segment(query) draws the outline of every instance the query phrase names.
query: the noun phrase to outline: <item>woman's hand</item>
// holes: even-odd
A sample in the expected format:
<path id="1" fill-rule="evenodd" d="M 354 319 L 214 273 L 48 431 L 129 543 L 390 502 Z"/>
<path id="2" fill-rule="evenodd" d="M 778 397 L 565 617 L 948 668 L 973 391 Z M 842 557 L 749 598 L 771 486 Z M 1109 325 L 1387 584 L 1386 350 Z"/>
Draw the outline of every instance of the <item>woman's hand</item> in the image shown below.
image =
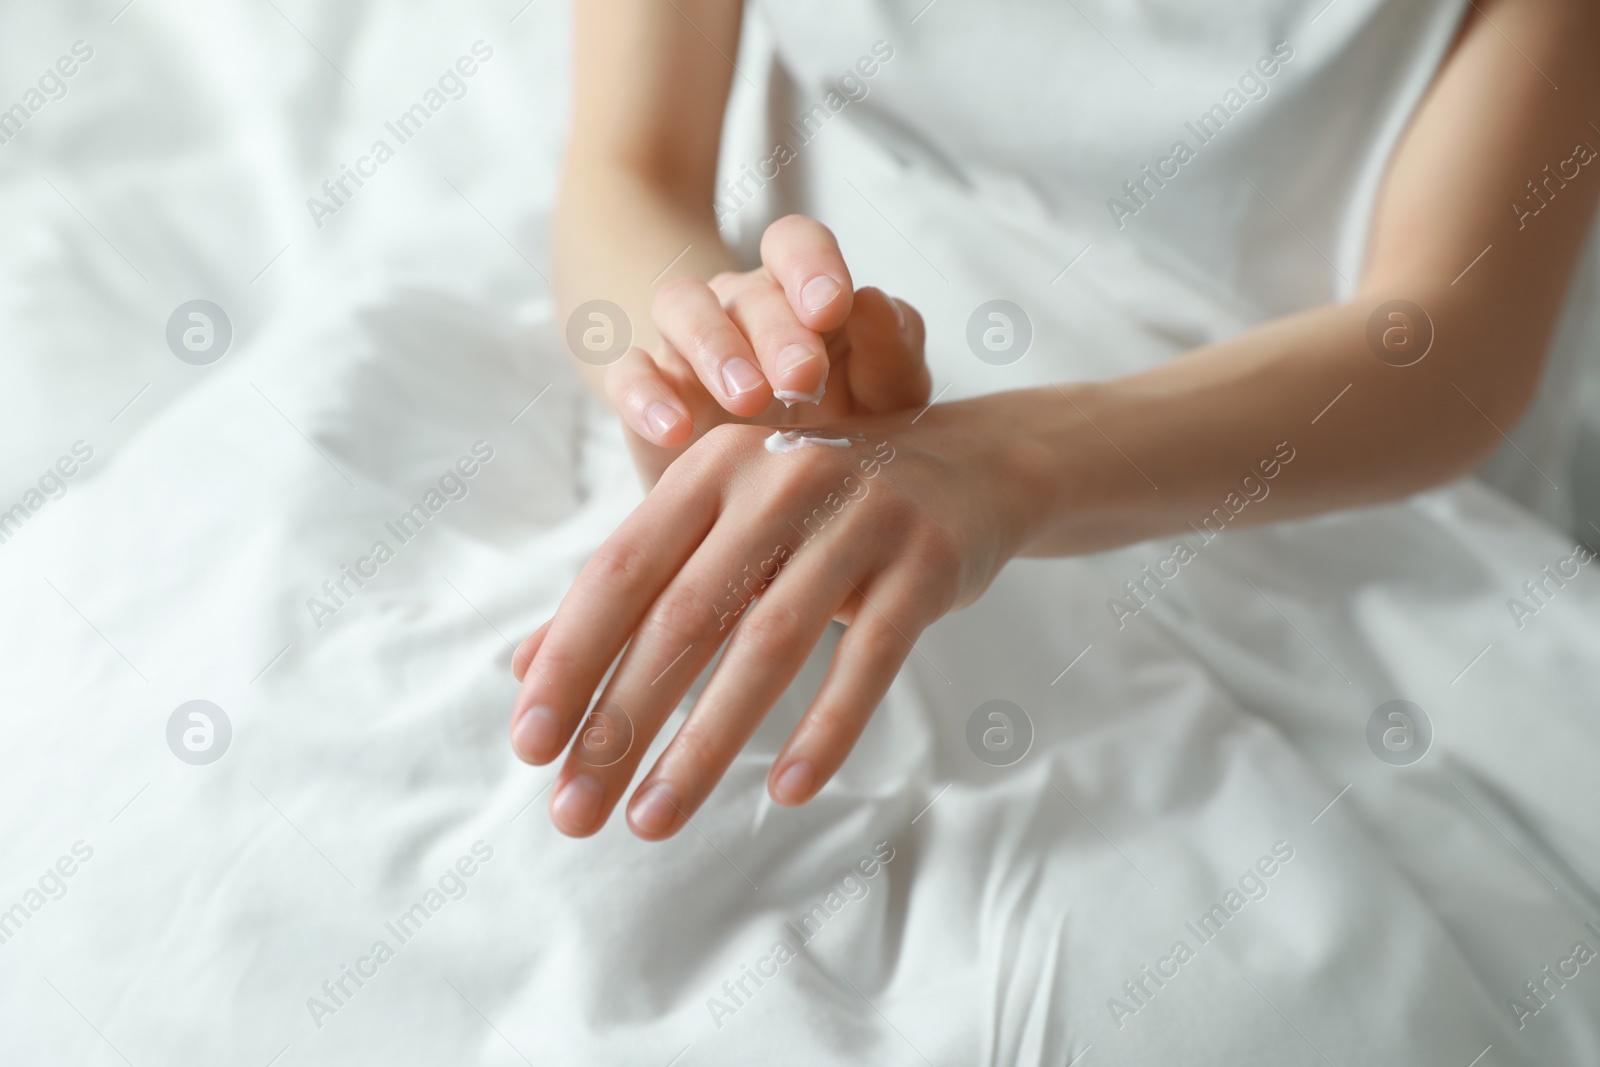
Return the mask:
<path id="1" fill-rule="evenodd" d="M 682 727 L 635 793 L 627 816 L 635 833 L 650 840 L 671 836 L 698 809 L 768 710 L 788 686 L 833 618 L 848 624 L 824 683 L 770 771 L 768 790 L 780 805 L 807 801 L 839 768 L 923 629 L 946 612 L 977 598 L 1034 527 L 1048 494 L 1034 481 L 1009 394 L 931 408 L 913 424 L 910 414 L 843 419 L 822 432 L 850 446 L 809 445 L 774 453 L 766 445 L 771 429 L 731 424 L 711 430 L 668 470 L 654 490 L 587 563 L 552 620 L 519 647 L 513 665 L 523 682 L 512 720 L 512 746 L 522 759 L 538 765 L 555 760 L 579 731 L 551 795 L 551 818 L 566 835 L 585 836 L 599 830 L 626 789 L 652 739 L 724 641 L 729 647 Z M 591 700 L 618 654 L 622 657 L 591 712 Z"/>
<path id="2" fill-rule="evenodd" d="M 653 354 L 634 347 L 606 371 L 604 384 L 608 400 L 622 416 L 640 472 L 650 484 L 686 446 L 714 426 L 734 420 L 772 426 L 824 424 L 840 418 L 919 408 L 927 403 L 931 381 L 923 357 L 924 328 L 920 315 L 908 304 L 870 288 L 851 292 L 851 277 L 831 231 L 815 220 L 792 214 L 771 224 L 762 238 L 762 267 L 747 273 L 721 273 L 708 282 L 678 277 L 659 289 L 652 306 L 652 321 L 662 340 Z"/>

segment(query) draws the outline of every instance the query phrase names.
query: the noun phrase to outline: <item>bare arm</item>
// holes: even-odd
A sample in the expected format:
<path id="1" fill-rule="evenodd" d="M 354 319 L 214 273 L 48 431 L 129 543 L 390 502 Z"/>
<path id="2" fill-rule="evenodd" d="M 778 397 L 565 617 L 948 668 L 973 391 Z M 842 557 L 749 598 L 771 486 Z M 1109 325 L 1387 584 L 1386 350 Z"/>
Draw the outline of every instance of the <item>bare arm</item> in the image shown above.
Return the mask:
<path id="1" fill-rule="evenodd" d="M 1600 162 L 1566 164 L 1580 143 L 1600 147 L 1600 63 L 1600 15 L 1591 4 L 1550 0 L 1479 0 L 1391 162 L 1377 205 L 1368 262 L 1355 299 L 1283 318 L 1143 374 L 1104 383 L 1066 387 L 1076 410 L 1048 389 L 1036 397 L 1032 454 L 1021 460 L 1036 480 L 1057 492 L 1027 552 L 1045 555 L 1090 550 L 1181 529 L 1215 509 L 1284 440 L 1297 455 L 1263 502 L 1244 508 L 1239 521 L 1260 522 L 1400 497 L 1470 470 L 1514 426 L 1534 394 L 1546 348 L 1600 195 Z M 1380 362 L 1367 342 L 1368 320 L 1379 306 L 1398 297 L 1422 307 L 1436 331 L 1430 353 L 1412 366 Z M 1537 205 L 1527 186 L 1552 174 L 1548 205 L 1534 217 L 1519 217 L 1513 201 Z M 1349 385 L 1337 404 L 1311 423 Z"/>
<path id="2" fill-rule="evenodd" d="M 674 277 L 708 278 L 736 264 L 719 236 L 712 206 L 718 150 L 739 35 L 743 0 L 576 0 L 574 78 L 571 125 L 553 234 L 553 256 L 563 321 L 578 303 L 603 297 L 621 305 L 632 320 L 637 344 L 649 348 L 658 340 L 649 315 L 656 287 Z M 581 366 L 595 389 L 601 389 L 601 367 Z"/>

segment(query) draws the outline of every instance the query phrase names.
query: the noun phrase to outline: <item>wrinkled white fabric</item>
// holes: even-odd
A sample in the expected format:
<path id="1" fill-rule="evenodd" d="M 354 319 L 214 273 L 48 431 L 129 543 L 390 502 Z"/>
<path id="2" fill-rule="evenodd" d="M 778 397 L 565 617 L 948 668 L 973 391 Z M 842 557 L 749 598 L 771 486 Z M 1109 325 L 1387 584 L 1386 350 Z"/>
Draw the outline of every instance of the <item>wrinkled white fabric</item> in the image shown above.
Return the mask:
<path id="1" fill-rule="evenodd" d="M 557 5 L 293 5 L 193 10 L 144 1 L 119 14 L 83 2 L 0 16 L 0 68 L 31 78 L 82 38 L 96 53 L 0 152 L 4 451 L 0 508 L 19 500 L 80 440 L 93 455 L 0 546 L 0 642 L 6 690 L 0 765 L 0 1060 L 9 1063 L 1399 1063 L 1577 1064 L 1600 1058 L 1600 961 L 1551 982 L 1579 940 L 1599 949 L 1596 844 L 1600 601 L 1590 563 L 1517 625 L 1506 602 L 1574 549 L 1565 536 L 1470 480 L 1401 504 L 1217 536 L 1121 625 L 1106 603 L 1174 551 L 1167 540 L 1080 560 L 1014 562 L 980 602 L 928 631 L 838 779 L 802 810 L 777 809 L 764 795 L 767 766 L 821 678 L 830 637 L 685 833 L 647 846 L 615 822 L 587 842 L 561 838 L 542 812 L 552 771 L 518 765 L 506 745 L 509 646 L 549 616 L 581 563 L 639 497 L 616 429 L 566 369 L 542 252 L 565 101 L 566 16 Z M 987 8 L 940 0 L 934 6 L 806 4 L 773 18 L 790 79 L 767 77 L 759 48 L 740 55 L 741 115 L 801 107 L 882 38 L 895 46 L 864 103 L 846 108 L 729 228 L 746 244 L 763 209 L 789 200 L 835 225 L 857 278 L 913 300 L 927 315 L 936 386 L 957 395 L 1144 367 L 1281 311 L 1337 295 L 1353 273 L 1374 169 L 1450 38 L 1458 5 L 1264 3 L 1231 16 L 1108 2 Z M 1120 232 L 1107 226 L 1102 179 L 1166 151 L 1165 139 L 1280 39 L 1297 51 L 1265 97 Z M 481 39 L 494 56 L 319 229 L 305 204 Z M 1004 368 L 975 360 L 963 340 L 970 310 L 995 297 L 1027 307 L 1035 330 L 1029 355 Z M 167 316 L 195 297 L 226 308 L 235 340 L 221 362 L 190 367 L 167 351 Z M 1413 767 L 1386 765 L 1367 748 L 1368 716 L 1395 697 L 1426 709 L 1433 748 Z M 999 698 L 1026 711 L 1034 739 L 1015 766 L 980 763 L 965 740 L 973 709 Z M 225 709 L 233 739 L 220 761 L 191 767 L 167 747 L 173 709 L 200 698 Z M 382 539 L 394 553 L 329 615 L 306 605 Z M 772 130 L 735 123 L 724 172 L 767 156 Z M 433 489 L 441 506 L 403 543 L 389 528 Z M 1541 980 L 1549 1000 L 1519 1028 L 1510 1001 Z M 809 918 L 814 935 L 793 960 L 771 954 Z"/>

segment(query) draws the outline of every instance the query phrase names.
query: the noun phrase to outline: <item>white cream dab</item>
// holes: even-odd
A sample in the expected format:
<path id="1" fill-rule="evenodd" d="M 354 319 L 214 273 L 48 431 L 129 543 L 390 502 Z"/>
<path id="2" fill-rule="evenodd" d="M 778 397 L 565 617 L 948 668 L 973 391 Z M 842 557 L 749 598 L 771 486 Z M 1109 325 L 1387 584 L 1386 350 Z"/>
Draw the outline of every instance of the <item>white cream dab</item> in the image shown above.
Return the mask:
<path id="1" fill-rule="evenodd" d="M 815 431 L 776 431 L 764 440 L 764 446 L 769 453 L 783 453 L 806 447 L 819 447 L 850 448 L 852 438 L 829 438 Z"/>
<path id="2" fill-rule="evenodd" d="M 791 408 L 796 402 L 806 402 L 814 405 L 820 403 L 824 396 L 826 383 L 820 384 L 815 392 L 808 394 L 799 392 L 795 390 L 779 389 L 774 389 L 774 396 L 785 404 L 785 408 Z"/>

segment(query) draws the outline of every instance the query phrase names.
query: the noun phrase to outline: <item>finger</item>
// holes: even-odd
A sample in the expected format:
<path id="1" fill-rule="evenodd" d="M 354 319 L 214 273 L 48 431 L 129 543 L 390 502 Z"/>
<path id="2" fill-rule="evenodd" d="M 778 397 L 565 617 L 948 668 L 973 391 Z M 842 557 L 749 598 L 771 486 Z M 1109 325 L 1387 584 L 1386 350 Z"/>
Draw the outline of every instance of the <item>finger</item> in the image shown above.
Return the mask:
<path id="1" fill-rule="evenodd" d="M 561 832 L 583 837 L 598 830 L 628 786 L 646 750 L 700 672 L 739 625 L 756 597 L 762 596 L 793 553 L 771 521 L 757 525 L 728 523 L 713 530 L 695 555 L 651 607 L 573 745 L 551 794 L 551 819 Z"/>
<path id="2" fill-rule="evenodd" d="M 524 679 L 529 665 L 549 628 L 550 621 L 548 620 L 526 638 L 515 650 L 512 663 L 512 672 L 516 680 L 520 682 Z"/>
<path id="3" fill-rule="evenodd" d="M 847 374 L 851 398 L 858 409 L 870 413 L 884 413 L 925 406 L 931 391 L 931 378 L 924 356 L 925 333 L 922 317 L 913 307 L 874 288 L 860 289 L 844 330 L 848 340 Z"/>
<path id="4" fill-rule="evenodd" d="M 529 665 L 514 707 L 512 733 L 513 750 L 526 762 L 542 765 L 558 757 L 606 672 L 637 627 L 646 610 L 706 536 L 717 510 L 717 480 L 696 469 L 683 470 L 686 456 L 665 473 L 661 482 L 589 559 L 561 603 Z"/>
<path id="5" fill-rule="evenodd" d="M 629 348 L 620 360 L 606 368 L 604 383 L 607 398 L 630 430 L 660 448 L 675 448 L 687 443 L 693 432 L 692 419 L 686 405 L 652 358 L 640 348 Z"/>
<path id="6" fill-rule="evenodd" d="M 654 841 L 671 835 L 703 804 L 763 718 L 795 678 L 841 604 L 852 591 L 846 579 L 851 562 L 832 551 L 824 561 L 821 553 L 800 557 L 763 598 L 753 605 L 730 639 L 715 672 L 684 723 L 635 793 L 627 814 L 636 835 Z"/>
<path id="7" fill-rule="evenodd" d="M 652 318 L 664 341 L 672 346 L 694 369 L 701 382 L 728 412 L 743 417 L 754 417 L 771 403 L 771 391 L 746 338 L 730 319 L 719 298 L 705 282 L 690 278 L 679 278 L 664 284 L 653 299 Z"/>
<path id="8" fill-rule="evenodd" d="M 932 613 L 918 582 L 909 578 L 885 578 L 873 583 L 838 646 L 821 689 L 773 765 L 768 778 L 769 795 L 780 804 L 793 807 L 810 799 L 839 769 L 882 700 Z"/>
<path id="9" fill-rule="evenodd" d="M 829 372 L 828 349 L 820 336 L 800 323 L 781 288 L 766 275 L 758 273 L 742 284 L 731 285 L 721 294 L 731 319 L 750 341 L 776 397 L 788 406 L 796 402 L 819 403 L 824 395 Z"/>
<path id="10" fill-rule="evenodd" d="M 834 235 L 826 226 L 814 219 L 800 215 L 789 215 L 774 222 L 764 232 L 761 244 L 762 263 L 783 289 L 795 314 L 803 325 L 820 334 L 842 326 L 851 309 L 853 284 Z"/>

